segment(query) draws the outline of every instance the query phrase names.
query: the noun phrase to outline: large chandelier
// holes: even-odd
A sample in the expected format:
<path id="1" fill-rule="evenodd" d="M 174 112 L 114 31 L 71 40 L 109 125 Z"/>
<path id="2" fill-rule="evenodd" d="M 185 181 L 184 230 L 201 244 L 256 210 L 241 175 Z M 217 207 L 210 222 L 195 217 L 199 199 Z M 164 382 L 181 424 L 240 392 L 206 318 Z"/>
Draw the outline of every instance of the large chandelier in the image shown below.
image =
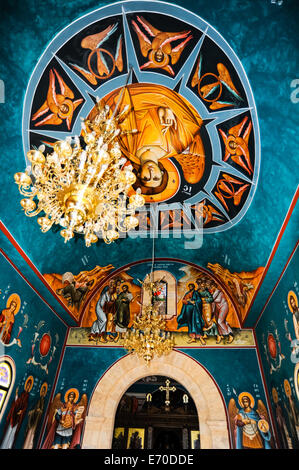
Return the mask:
<path id="1" fill-rule="evenodd" d="M 134 319 L 131 330 L 127 330 L 123 345 L 128 351 L 135 354 L 139 357 L 144 359 L 147 365 L 150 363 L 151 359 L 155 356 L 167 355 L 171 352 L 175 344 L 170 332 L 165 332 L 166 323 L 163 317 L 158 313 L 158 309 L 152 303 L 144 307 L 143 312 Z M 148 283 L 143 283 L 143 287 L 149 289 L 153 292 L 153 287 L 155 283 L 150 282 Z"/>
<path id="2" fill-rule="evenodd" d="M 69 137 L 54 144 L 52 153 L 44 155 L 44 146 L 28 151 L 27 156 L 32 165 L 23 173 L 16 173 L 14 177 L 20 192 L 25 198 L 20 201 L 27 217 L 32 217 L 44 212 L 37 220 L 42 232 L 46 232 L 55 224 L 62 226 L 61 234 L 66 242 L 72 238 L 75 233 L 84 235 L 86 247 L 97 241 L 99 233 L 107 244 L 119 238 L 121 232 L 126 232 L 138 226 L 138 220 L 135 214 L 135 210 L 145 204 L 140 188 L 128 198 L 128 191 L 136 180 L 132 165 L 126 165 L 127 161 L 122 155 L 118 139 L 124 132 L 120 130 L 119 123 L 126 117 L 128 106 L 116 115 L 116 107 L 114 113 L 107 105 L 103 106 L 98 99 L 97 104 L 97 113 L 93 120 L 83 120 L 82 125 L 82 136 Z M 125 133 L 134 133 L 137 131 L 133 129 Z"/>

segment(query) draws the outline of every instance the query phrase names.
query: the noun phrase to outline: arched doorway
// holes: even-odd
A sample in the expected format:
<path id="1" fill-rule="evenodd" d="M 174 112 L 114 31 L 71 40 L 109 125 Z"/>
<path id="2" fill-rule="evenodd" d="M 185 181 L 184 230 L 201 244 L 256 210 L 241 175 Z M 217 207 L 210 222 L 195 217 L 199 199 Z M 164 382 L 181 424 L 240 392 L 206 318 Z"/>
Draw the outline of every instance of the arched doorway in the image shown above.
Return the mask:
<path id="1" fill-rule="evenodd" d="M 199 423 L 195 404 L 188 391 L 180 382 L 165 376 L 154 375 L 140 379 L 130 386 L 120 400 L 116 413 L 114 427 L 112 449 L 147 449 L 170 450 L 190 449 L 194 447 L 195 435 L 198 447 L 200 443 L 199 437 Z"/>
<path id="2" fill-rule="evenodd" d="M 115 416 L 120 400 L 128 388 L 139 379 L 152 375 L 163 375 L 178 381 L 187 389 L 195 404 L 199 420 L 201 444 L 201 449 L 229 449 L 230 445 L 226 410 L 221 393 L 209 373 L 197 362 L 182 352 L 172 351 L 169 355 L 158 358 L 154 358 L 148 366 L 131 354 L 124 357 L 115 363 L 102 377 L 97 384 L 90 402 L 84 432 L 82 448 L 89 449 L 111 449 L 112 445 Z"/>

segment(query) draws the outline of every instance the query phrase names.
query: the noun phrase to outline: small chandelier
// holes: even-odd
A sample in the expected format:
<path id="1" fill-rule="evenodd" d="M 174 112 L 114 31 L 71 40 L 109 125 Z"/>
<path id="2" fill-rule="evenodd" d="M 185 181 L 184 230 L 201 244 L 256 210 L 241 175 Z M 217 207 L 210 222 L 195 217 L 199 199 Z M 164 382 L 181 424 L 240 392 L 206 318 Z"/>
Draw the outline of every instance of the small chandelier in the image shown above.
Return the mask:
<path id="1" fill-rule="evenodd" d="M 170 332 L 165 333 L 166 323 L 162 316 L 158 312 L 158 310 L 152 303 L 145 307 L 142 314 L 138 315 L 133 322 L 132 329 L 126 332 L 123 347 L 129 351 L 144 359 L 147 365 L 149 364 L 154 355 L 160 356 L 169 354 L 173 348 L 175 344 Z M 152 289 L 154 284 L 155 283 L 144 283 L 142 287 Z"/>
<path id="2" fill-rule="evenodd" d="M 86 247 L 98 241 L 99 233 L 108 245 L 119 237 L 121 232 L 126 232 L 138 226 L 138 221 L 134 211 L 145 203 L 140 188 L 128 198 L 128 191 L 136 180 L 132 165 L 124 165 L 128 162 L 122 155 L 118 139 L 121 134 L 136 133 L 134 129 L 130 131 L 121 131 L 119 124 L 126 116 L 128 109 L 128 105 L 116 116 L 116 107 L 113 113 L 108 105 L 102 106 L 98 98 L 97 103 L 97 113 L 93 120 L 83 120 L 82 125 L 82 136 L 84 140 L 84 145 L 78 136 L 67 138 L 54 144 L 52 153 L 44 156 L 44 146 L 28 151 L 27 156 L 32 165 L 23 173 L 15 173 L 14 178 L 21 194 L 26 197 L 20 201 L 26 216 L 33 217 L 43 211 L 43 215 L 37 219 L 42 232 L 47 232 L 55 223 L 64 227 L 60 232 L 66 243 L 76 233 L 84 235 Z"/>

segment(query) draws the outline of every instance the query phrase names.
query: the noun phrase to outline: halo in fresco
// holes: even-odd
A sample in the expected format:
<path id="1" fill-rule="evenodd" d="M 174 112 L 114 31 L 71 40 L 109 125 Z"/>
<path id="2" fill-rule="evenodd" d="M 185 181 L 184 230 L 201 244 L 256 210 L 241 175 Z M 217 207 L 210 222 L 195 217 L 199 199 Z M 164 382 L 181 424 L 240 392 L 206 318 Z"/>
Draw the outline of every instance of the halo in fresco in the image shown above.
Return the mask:
<path id="1" fill-rule="evenodd" d="M 255 404 L 255 401 L 253 397 L 250 393 L 246 392 L 241 392 L 238 397 L 238 401 L 240 406 L 243 407 L 243 405 L 242 400 L 244 396 L 248 397 L 250 401 L 250 407 L 253 408 Z"/>
<path id="2" fill-rule="evenodd" d="M 10 295 L 6 303 L 6 307 L 9 308 L 12 302 L 15 302 L 16 304 L 16 308 L 14 312 L 14 316 L 17 315 L 18 312 L 21 306 L 21 300 L 19 295 L 15 293 L 14 293 Z"/>
<path id="3" fill-rule="evenodd" d="M 27 88 L 23 116 L 23 143 L 25 154 L 32 147 L 46 146 L 46 151 L 51 152 L 54 141 L 81 134 L 81 118 L 93 114 L 97 97 L 115 107 L 122 87 L 127 84 L 120 106 L 131 104 L 131 112 L 121 125 L 125 128 L 135 128 L 139 131 L 132 136 L 126 136 L 120 141 L 123 153 L 132 164 L 137 177 L 133 190 L 140 186 L 149 208 L 151 203 L 167 203 L 168 210 L 188 208 L 188 216 L 192 223 L 200 213 L 205 233 L 226 230 L 241 220 L 251 203 L 257 184 L 260 161 L 260 146 L 257 113 L 252 91 L 240 60 L 219 33 L 203 19 L 181 7 L 163 2 L 149 1 L 125 1 L 106 6 L 90 13 L 72 23 L 57 35 L 48 46 L 34 70 Z M 171 230 L 177 230 L 174 223 Z"/>

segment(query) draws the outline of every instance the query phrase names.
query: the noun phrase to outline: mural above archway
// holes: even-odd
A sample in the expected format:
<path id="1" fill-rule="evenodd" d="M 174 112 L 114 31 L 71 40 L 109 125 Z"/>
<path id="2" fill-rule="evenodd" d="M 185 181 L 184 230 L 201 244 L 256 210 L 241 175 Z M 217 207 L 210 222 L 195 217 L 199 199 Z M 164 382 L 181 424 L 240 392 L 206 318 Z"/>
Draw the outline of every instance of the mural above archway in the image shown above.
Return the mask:
<path id="1" fill-rule="evenodd" d="M 217 274 L 213 273 L 211 264 L 210 270 L 182 260 L 160 259 L 155 261 L 153 270 L 157 286 L 153 299 L 149 299 L 143 291 L 142 284 L 151 271 L 151 260 L 145 260 L 134 262 L 115 270 L 111 265 L 105 268 L 97 267 L 90 271 L 85 271 L 73 277 L 72 273 L 45 275 L 47 280 L 60 296 L 62 300 L 75 310 L 78 326 L 69 330 L 68 345 L 122 346 L 123 339 L 127 330 L 131 328 L 133 320 L 140 314 L 143 305 L 151 301 L 157 302 L 160 313 L 166 321 L 167 330 L 173 332 L 177 347 L 232 346 L 251 346 L 255 344 L 251 330 L 242 328 L 246 312 L 224 276 L 219 275 L 220 268 L 217 264 Z M 250 273 L 230 273 L 229 280 L 234 280 L 234 285 L 242 286 L 243 281 L 251 295 L 246 300 L 248 306 L 263 271 L 262 268 Z M 199 315 L 202 323 L 202 331 L 194 336 L 189 330 L 188 316 Z M 107 273 L 92 281 L 92 274 L 101 272 Z M 77 297 L 81 299 L 81 303 L 75 303 Z M 241 290 L 245 297 L 245 289 Z"/>
<path id="2" fill-rule="evenodd" d="M 202 226 L 205 233 L 227 230 L 242 219 L 252 201 L 258 178 L 260 159 L 259 129 L 255 104 L 249 83 L 241 63 L 231 48 L 217 31 L 203 19 L 181 7 L 157 1 L 125 1 L 106 6 L 90 13 L 70 24 L 52 40 L 39 61 L 31 77 L 25 99 L 23 118 L 23 143 L 25 154 L 30 148 L 45 145 L 49 152 L 56 140 L 81 134 L 81 117 L 85 118 L 93 114 L 97 97 L 114 109 L 117 102 L 121 109 L 128 103 L 131 110 L 120 125 L 124 130 L 134 128 L 138 133 L 120 138 L 122 153 L 133 166 L 137 177 L 132 193 L 140 186 L 147 203 L 145 211 L 149 211 L 151 203 L 167 203 L 166 209 L 160 204 L 157 215 L 159 230 L 180 231 L 184 223 L 189 225 L 190 231 Z M 139 231 L 148 231 L 151 225 L 144 212 L 140 212 Z M 177 209 L 180 213 L 179 220 L 174 220 L 173 213 Z M 120 92 L 125 85 L 125 92 Z"/>

